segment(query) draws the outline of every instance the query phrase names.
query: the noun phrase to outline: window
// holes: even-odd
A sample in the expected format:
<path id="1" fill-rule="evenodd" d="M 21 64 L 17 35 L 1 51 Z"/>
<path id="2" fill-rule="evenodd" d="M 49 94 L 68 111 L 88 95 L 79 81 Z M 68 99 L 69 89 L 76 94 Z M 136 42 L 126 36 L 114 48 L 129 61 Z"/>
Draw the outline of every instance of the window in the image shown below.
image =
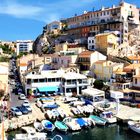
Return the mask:
<path id="1" fill-rule="evenodd" d="M 51 80 L 52 79 L 48 78 L 48 82 L 51 82 Z"/>
<path id="2" fill-rule="evenodd" d="M 91 43 L 91 40 L 89 40 L 89 43 Z"/>
<path id="3" fill-rule="evenodd" d="M 137 79 L 135 79 L 135 84 L 137 84 Z"/>
<path id="4" fill-rule="evenodd" d="M 38 83 L 38 79 L 34 79 L 34 83 Z"/>

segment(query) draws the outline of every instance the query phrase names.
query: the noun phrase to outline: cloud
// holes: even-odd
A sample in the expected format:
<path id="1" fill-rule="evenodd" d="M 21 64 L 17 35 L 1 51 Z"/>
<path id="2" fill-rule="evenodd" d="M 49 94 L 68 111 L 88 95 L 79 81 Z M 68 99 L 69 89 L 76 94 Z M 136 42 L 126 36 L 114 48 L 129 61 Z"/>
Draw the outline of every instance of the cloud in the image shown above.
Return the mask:
<path id="1" fill-rule="evenodd" d="M 46 22 L 50 22 L 54 20 L 60 20 L 58 19 L 63 18 L 62 16 L 72 13 L 73 14 L 75 13 L 73 12 L 87 5 L 90 5 L 94 1 L 96 0 L 51 0 L 53 1 L 47 0 L 39 0 L 40 3 L 37 4 L 37 2 L 33 0 L 25 4 L 26 3 L 22 3 L 17 0 L 2 0 L 1 4 L 0 5 L 0 14 L 5 14 L 18 18 L 32 19 L 41 21 Z"/>

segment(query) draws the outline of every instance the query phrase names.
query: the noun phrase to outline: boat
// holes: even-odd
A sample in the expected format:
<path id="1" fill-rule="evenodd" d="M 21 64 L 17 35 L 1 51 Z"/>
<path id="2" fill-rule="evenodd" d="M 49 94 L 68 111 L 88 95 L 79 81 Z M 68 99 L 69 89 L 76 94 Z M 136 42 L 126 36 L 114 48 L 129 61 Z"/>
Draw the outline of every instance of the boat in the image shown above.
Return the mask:
<path id="1" fill-rule="evenodd" d="M 77 120 L 70 118 L 72 117 L 68 117 L 63 120 L 63 121 L 68 127 L 71 131 L 77 131 L 81 129 L 80 125 L 75 121 Z"/>
<path id="2" fill-rule="evenodd" d="M 22 131 L 23 130 L 27 133 L 23 134 L 25 133 L 17 134 L 16 134 L 14 139 L 12 140 L 46 140 L 47 136 L 47 133 L 43 133 L 37 132 L 36 131 L 33 127 L 22 127 Z"/>
<path id="3" fill-rule="evenodd" d="M 57 110 L 61 118 L 65 118 L 66 116 L 66 114 L 65 114 L 63 109 L 62 108 L 58 108 Z"/>
<path id="4" fill-rule="evenodd" d="M 95 115 L 90 115 L 89 118 L 93 119 L 97 125 L 105 125 L 106 124 L 106 120 L 102 118 Z"/>
<path id="5" fill-rule="evenodd" d="M 69 129 L 68 128 L 66 124 L 64 122 L 56 121 L 55 123 L 55 127 L 59 130 L 65 132 Z"/>
<path id="6" fill-rule="evenodd" d="M 135 132 L 140 134 L 140 122 L 136 121 L 128 121 L 128 127 Z"/>
<path id="7" fill-rule="evenodd" d="M 117 122 L 117 118 L 115 117 L 111 111 L 105 111 L 101 113 L 100 116 L 102 118 L 106 120 L 108 124 L 109 122 L 109 124 L 116 123 Z"/>
<path id="8" fill-rule="evenodd" d="M 93 119 L 89 118 L 83 118 L 88 124 L 89 127 L 95 126 L 95 121 Z"/>
<path id="9" fill-rule="evenodd" d="M 36 121 L 35 121 L 33 125 L 34 125 L 35 129 L 39 132 L 42 132 L 44 129 L 41 123 Z"/>
<path id="10" fill-rule="evenodd" d="M 55 116 L 53 114 L 51 110 L 47 110 L 45 113 L 45 117 L 49 119 L 55 119 Z"/>
<path id="11" fill-rule="evenodd" d="M 54 118 L 58 118 L 59 117 L 59 113 L 56 109 L 52 109 L 52 113 L 54 117 Z"/>
<path id="12" fill-rule="evenodd" d="M 76 121 L 80 126 L 82 128 L 87 128 L 88 127 L 88 123 L 82 118 L 77 118 Z"/>
<path id="13" fill-rule="evenodd" d="M 52 138 L 47 138 L 47 140 L 63 140 L 62 136 L 58 135 L 56 135 Z"/>
<path id="14" fill-rule="evenodd" d="M 54 131 L 55 127 L 49 120 L 42 120 L 41 123 L 44 128 L 45 129 L 50 132 Z"/>
<path id="15" fill-rule="evenodd" d="M 73 107 L 72 106 L 71 111 L 74 115 L 78 115 L 82 113 L 75 107 Z"/>

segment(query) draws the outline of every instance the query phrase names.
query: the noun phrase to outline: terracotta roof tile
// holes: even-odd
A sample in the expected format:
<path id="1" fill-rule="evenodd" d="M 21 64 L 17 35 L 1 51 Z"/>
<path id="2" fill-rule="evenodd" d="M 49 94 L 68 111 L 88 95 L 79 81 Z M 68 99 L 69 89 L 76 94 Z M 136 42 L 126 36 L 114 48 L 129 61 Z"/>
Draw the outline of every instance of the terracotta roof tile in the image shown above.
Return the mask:
<path id="1" fill-rule="evenodd" d="M 95 52 L 96 51 L 84 51 L 80 53 L 79 56 L 80 57 L 90 57 L 91 54 Z"/>
<path id="2" fill-rule="evenodd" d="M 128 58 L 131 60 L 140 60 L 140 56 L 129 56 Z"/>

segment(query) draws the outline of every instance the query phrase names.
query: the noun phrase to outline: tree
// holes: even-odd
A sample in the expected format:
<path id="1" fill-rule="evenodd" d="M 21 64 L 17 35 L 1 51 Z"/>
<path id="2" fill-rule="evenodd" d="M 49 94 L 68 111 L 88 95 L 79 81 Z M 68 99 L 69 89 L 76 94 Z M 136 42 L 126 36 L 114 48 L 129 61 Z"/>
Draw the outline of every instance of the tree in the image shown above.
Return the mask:
<path id="1" fill-rule="evenodd" d="M 94 85 L 94 87 L 98 89 L 102 89 L 104 85 L 103 81 L 101 80 L 95 80 Z"/>
<path id="2" fill-rule="evenodd" d="M 4 90 L 0 90 L 0 100 L 4 95 Z"/>

